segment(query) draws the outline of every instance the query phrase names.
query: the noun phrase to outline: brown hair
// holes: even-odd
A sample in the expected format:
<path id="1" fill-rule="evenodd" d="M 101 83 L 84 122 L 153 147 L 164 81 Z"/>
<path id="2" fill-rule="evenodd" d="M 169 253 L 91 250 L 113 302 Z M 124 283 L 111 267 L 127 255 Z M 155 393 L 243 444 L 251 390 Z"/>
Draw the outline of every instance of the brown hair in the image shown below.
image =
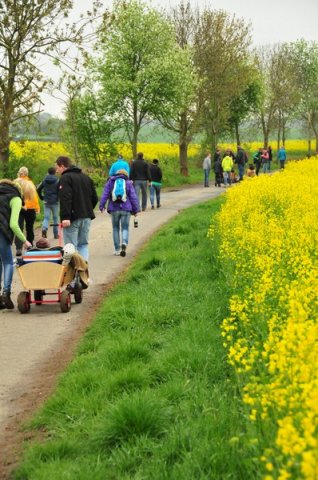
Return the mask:
<path id="1" fill-rule="evenodd" d="M 72 162 L 70 158 L 65 156 L 61 156 L 57 158 L 56 163 L 59 166 L 65 166 L 63 167 L 68 168 L 72 166 Z"/>

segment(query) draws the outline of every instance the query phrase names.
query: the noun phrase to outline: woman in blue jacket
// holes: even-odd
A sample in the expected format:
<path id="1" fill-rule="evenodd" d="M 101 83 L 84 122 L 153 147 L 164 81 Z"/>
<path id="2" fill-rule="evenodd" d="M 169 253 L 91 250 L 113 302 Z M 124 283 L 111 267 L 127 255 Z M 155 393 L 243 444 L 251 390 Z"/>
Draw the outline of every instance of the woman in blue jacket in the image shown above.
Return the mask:
<path id="1" fill-rule="evenodd" d="M 115 250 L 114 255 L 125 257 L 129 238 L 129 225 L 131 213 L 136 216 L 139 210 L 139 203 L 132 181 L 128 180 L 126 170 L 119 170 L 116 175 L 110 177 L 105 184 L 100 203 L 99 208 L 102 213 L 105 209 L 107 203 L 107 212 L 112 216 L 113 241 Z M 117 179 L 123 179 L 124 189 L 121 195 L 121 198 L 115 198 L 115 183 Z M 120 230 L 122 239 L 120 242 Z"/>

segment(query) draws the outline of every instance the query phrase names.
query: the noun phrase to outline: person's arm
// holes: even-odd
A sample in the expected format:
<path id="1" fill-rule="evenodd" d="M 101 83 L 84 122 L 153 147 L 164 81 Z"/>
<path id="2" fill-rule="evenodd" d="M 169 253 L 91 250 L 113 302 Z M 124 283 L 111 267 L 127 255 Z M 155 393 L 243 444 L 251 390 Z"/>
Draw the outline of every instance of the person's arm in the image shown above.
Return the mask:
<path id="1" fill-rule="evenodd" d="M 92 189 L 92 203 L 93 209 L 95 208 L 98 202 L 98 197 L 96 189 L 93 181 L 91 179 Z"/>
<path id="2" fill-rule="evenodd" d="M 60 181 L 59 195 L 60 205 L 60 213 L 61 223 L 65 220 L 69 220 L 69 222 L 71 218 L 72 204 L 72 188 L 70 183 L 69 183 L 67 178 L 63 175 L 62 174 Z"/>
<path id="3" fill-rule="evenodd" d="M 18 219 L 19 221 L 19 215 L 22 205 L 22 201 L 20 197 L 13 197 L 10 202 L 11 213 L 10 218 L 9 224 L 10 228 L 16 237 L 24 243 L 26 242 L 26 238 L 19 226 Z"/>
<path id="4" fill-rule="evenodd" d="M 37 192 L 41 200 L 45 199 L 44 198 L 42 194 L 43 186 L 43 182 L 42 182 L 38 185 L 37 190 Z"/>

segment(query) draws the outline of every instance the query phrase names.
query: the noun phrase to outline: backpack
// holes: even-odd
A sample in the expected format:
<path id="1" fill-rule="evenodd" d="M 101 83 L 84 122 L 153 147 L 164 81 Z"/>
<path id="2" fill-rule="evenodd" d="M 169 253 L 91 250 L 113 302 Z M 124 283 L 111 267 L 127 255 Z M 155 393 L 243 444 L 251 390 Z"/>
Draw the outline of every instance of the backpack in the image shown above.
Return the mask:
<path id="1" fill-rule="evenodd" d="M 127 200 L 126 189 L 126 180 L 122 178 L 117 178 L 114 183 L 112 191 L 112 200 L 115 202 L 124 202 Z"/>

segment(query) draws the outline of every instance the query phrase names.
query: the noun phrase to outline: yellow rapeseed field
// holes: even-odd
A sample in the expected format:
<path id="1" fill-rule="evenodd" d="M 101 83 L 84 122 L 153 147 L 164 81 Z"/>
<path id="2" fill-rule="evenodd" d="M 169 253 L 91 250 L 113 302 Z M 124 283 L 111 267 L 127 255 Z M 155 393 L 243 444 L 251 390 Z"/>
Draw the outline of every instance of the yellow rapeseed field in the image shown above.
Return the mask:
<path id="1" fill-rule="evenodd" d="M 47 142 L 25 141 L 19 142 L 13 141 L 10 145 L 10 149 L 16 158 L 32 158 L 39 161 L 42 160 L 49 162 L 54 161 L 60 155 L 72 155 L 67 146 L 60 142 Z M 178 157 L 179 153 L 179 148 L 177 144 L 159 143 L 140 143 L 137 150 L 143 152 L 146 159 L 150 160 L 154 158 L 171 157 Z M 286 150 L 288 154 L 301 151 L 307 152 L 307 142 L 304 140 L 292 140 L 286 142 Z M 129 144 L 118 145 L 118 151 L 128 160 L 132 159 L 131 148 Z M 200 145 L 196 144 L 190 144 L 188 151 L 189 157 L 196 157 L 200 152 Z M 256 151 L 262 144 L 261 142 L 245 143 L 244 146 L 250 152 Z M 220 144 L 222 150 L 229 148 L 236 152 L 236 144 Z"/>
<path id="2" fill-rule="evenodd" d="M 283 172 L 248 179 L 226 192 L 226 200 L 217 218 L 213 220 L 208 235 L 219 240 L 221 258 L 233 292 L 230 302 L 230 314 L 222 323 L 222 334 L 229 362 L 236 371 L 249 417 L 258 433 L 257 441 L 264 451 L 261 458 L 265 480 L 301 479 L 318 480 L 318 248 L 318 182 L 313 173 L 317 167 L 317 158 L 290 163 Z"/>

